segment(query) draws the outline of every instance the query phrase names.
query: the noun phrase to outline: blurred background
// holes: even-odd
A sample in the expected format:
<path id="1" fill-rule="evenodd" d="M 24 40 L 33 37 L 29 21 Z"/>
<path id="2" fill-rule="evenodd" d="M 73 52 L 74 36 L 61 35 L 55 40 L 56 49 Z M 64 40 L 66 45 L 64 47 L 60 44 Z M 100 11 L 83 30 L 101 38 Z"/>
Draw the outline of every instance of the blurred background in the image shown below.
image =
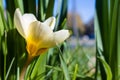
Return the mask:
<path id="1" fill-rule="evenodd" d="M 94 21 L 95 5 L 95 0 L 73 0 L 75 1 L 71 0 L 68 0 L 68 10 L 67 19 L 67 23 L 68 27 L 72 29 L 73 31 L 73 36 L 71 37 L 72 39 L 72 43 L 74 43 L 70 45 L 74 45 L 75 43 L 75 37 L 78 37 L 79 39 L 79 41 L 80 45 L 85 46 L 95 46 L 95 42 L 94 27 Z"/>

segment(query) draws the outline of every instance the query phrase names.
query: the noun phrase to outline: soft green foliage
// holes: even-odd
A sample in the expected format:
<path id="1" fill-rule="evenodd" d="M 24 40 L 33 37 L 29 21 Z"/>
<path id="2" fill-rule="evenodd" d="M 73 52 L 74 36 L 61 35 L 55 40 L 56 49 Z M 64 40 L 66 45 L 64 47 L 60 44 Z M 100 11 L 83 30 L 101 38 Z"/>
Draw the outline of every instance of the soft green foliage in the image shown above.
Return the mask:
<path id="1" fill-rule="evenodd" d="M 106 61 L 104 65 L 103 60 L 101 62 L 101 60 L 99 61 L 98 59 L 96 67 L 97 70 L 96 75 L 99 71 L 98 72 L 99 68 L 100 68 L 102 80 L 105 80 L 112 77 L 113 78 L 108 80 L 118 80 L 120 79 L 119 75 L 120 77 L 120 72 L 119 68 L 120 62 L 119 57 L 120 53 L 119 48 L 119 41 L 120 43 L 119 36 L 119 31 L 120 23 L 119 25 L 120 21 L 119 17 L 120 15 L 120 0 L 96 0 L 96 6 L 95 23 L 95 28 L 97 48 L 97 56 L 104 57 L 105 61 Z M 105 68 L 105 64 L 108 64 L 110 68 L 110 69 Z M 111 73 L 112 71 L 112 75 Z"/>
<path id="2" fill-rule="evenodd" d="M 32 13 L 36 16 L 38 20 L 43 21 L 47 18 L 53 15 L 55 0 L 38 0 L 38 1 L 36 4 L 36 0 L 6 0 L 6 3 L 7 7 L 5 10 L 3 7 L 2 0 L 0 0 L 0 80 L 19 80 L 19 76 L 22 68 L 23 67 L 27 57 L 26 44 L 25 40 L 23 39 L 17 31 L 14 25 L 13 20 L 14 12 L 16 8 L 20 8 L 21 12 L 24 13 Z M 92 79 L 94 76 L 94 72 L 89 72 L 93 69 L 94 69 L 95 64 L 91 67 L 90 68 L 88 63 L 94 63 L 89 61 L 91 57 L 94 57 L 90 55 L 96 52 L 95 51 L 94 47 L 92 48 L 93 52 L 92 53 L 88 55 L 89 54 L 91 49 L 87 48 L 82 48 L 81 46 L 77 46 L 74 48 L 70 48 L 70 47 L 69 43 L 64 42 L 64 43 L 53 48 L 49 49 L 50 50 L 46 53 L 42 54 L 34 59 L 29 66 L 25 75 L 25 80 L 78 80 L 94 80 Z M 58 8 L 55 16 L 56 16 L 57 21 L 54 32 L 55 31 L 58 31 L 56 30 L 67 28 L 66 22 L 67 8 L 67 0 L 58 0 L 58 4 L 59 3 L 57 7 Z"/>
<path id="3" fill-rule="evenodd" d="M 70 78 L 67 66 L 61 54 L 59 54 L 60 59 L 61 63 L 61 65 L 63 72 L 65 76 L 65 78 L 66 80 L 70 80 Z"/>

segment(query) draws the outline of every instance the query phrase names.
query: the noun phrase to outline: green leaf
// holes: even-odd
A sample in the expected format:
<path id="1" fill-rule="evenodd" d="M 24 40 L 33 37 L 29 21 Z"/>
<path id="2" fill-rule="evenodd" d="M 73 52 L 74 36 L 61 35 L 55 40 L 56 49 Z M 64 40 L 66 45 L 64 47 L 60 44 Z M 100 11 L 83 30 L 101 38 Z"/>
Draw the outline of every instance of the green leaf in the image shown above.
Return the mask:
<path id="1" fill-rule="evenodd" d="M 46 10 L 46 19 L 52 16 L 53 16 L 53 10 L 54 4 L 54 0 L 49 0 L 48 6 Z"/>
<path id="2" fill-rule="evenodd" d="M 56 21 L 57 19 L 56 24 L 55 31 L 58 30 L 63 29 L 63 27 L 59 27 L 62 23 L 66 17 L 67 15 L 67 0 L 59 0 L 58 3 L 57 9 L 58 7 L 57 11 L 57 15 L 55 16 L 57 16 Z"/>
<path id="3" fill-rule="evenodd" d="M 96 31 L 100 31 L 100 33 L 96 32 L 97 49 L 97 54 L 99 50 L 100 51 L 101 51 L 103 52 L 99 53 L 99 55 L 103 55 L 105 59 L 105 61 L 109 64 L 111 69 L 112 69 L 111 72 L 112 70 L 113 80 L 114 80 L 118 79 L 119 75 L 118 77 L 118 65 L 119 67 L 118 62 L 119 58 L 117 56 L 119 55 L 117 49 L 118 49 L 117 45 L 119 45 L 117 41 L 118 39 L 117 32 L 118 34 L 118 26 L 117 26 L 120 21 L 118 21 L 118 17 L 119 15 L 118 10 L 119 12 L 118 8 L 119 9 L 118 7 L 120 2 L 120 0 L 96 0 L 96 7 L 97 17 L 98 19 L 97 24 L 99 24 L 99 26 L 97 25 L 94 26 L 96 27 L 100 27 L 95 29 Z M 104 79 L 106 76 L 104 72 L 104 68 L 100 67 L 102 78 Z M 103 45 L 103 49 L 101 50 L 100 46 L 97 45 L 101 45 L 99 44 Z M 99 34 L 101 35 L 101 39 L 99 38 Z M 98 29 L 100 30 L 97 30 Z"/>
<path id="4" fill-rule="evenodd" d="M 2 42 L 2 48 L 4 57 L 5 56 L 8 54 L 7 45 L 7 32 L 5 31 Z"/>
<path id="5" fill-rule="evenodd" d="M 61 66 L 66 80 L 70 80 L 70 77 L 69 72 L 67 66 L 67 64 L 66 64 L 64 59 L 62 55 L 62 53 L 58 45 L 59 52 L 60 50 L 59 57 L 61 62 Z"/>
<path id="6" fill-rule="evenodd" d="M 59 3 L 57 7 L 57 12 L 56 10 L 57 14 L 56 17 L 56 21 L 55 32 L 59 27 L 60 17 L 61 13 L 62 1 L 63 0 L 58 0 L 58 4 Z"/>
<path id="7" fill-rule="evenodd" d="M 95 11 L 95 23 L 94 21 L 95 27 L 95 35 L 96 39 L 97 49 L 101 49 L 99 50 L 103 51 L 103 48 L 101 35 L 99 23 L 97 13 Z"/>
<path id="8" fill-rule="evenodd" d="M 0 3 L 0 11 L 2 22 L 3 22 L 4 30 L 8 30 L 7 24 L 4 14 L 4 10 L 2 5 Z"/>
<path id="9" fill-rule="evenodd" d="M 1 13 L 0 14 L 0 38 L 4 33 L 4 26 Z"/>
<path id="10" fill-rule="evenodd" d="M 44 21 L 45 20 L 45 16 L 46 14 L 44 10 L 44 0 L 38 0 L 38 17 L 40 21 Z"/>
<path id="11" fill-rule="evenodd" d="M 7 72 L 5 80 L 6 79 L 7 80 L 9 74 L 12 66 L 15 59 L 15 57 L 14 57 L 11 62 Z"/>
<path id="12" fill-rule="evenodd" d="M 23 14 L 24 10 L 23 5 L 23 0 L 14 0 L 15 4 L 15 7 L 20 9 L 20 10 Z"/>
<path id="13" fill-rule="evenodd" d="M 59 54 L 60 59 L 61 63 L 61 66 L 63 70 L 64 75 L 66 80 L 70 80 L 69 72 L 66 64 L 62 57 L 63 56 Z"/>
<path id="14" fill-rule="evenodd" d="M 117 44 L 118 42 L 117 47 L 117 51 L 118 57 L 117 55 L 118 61 L 118 75 L 120 80 L 120 57 L 119 59 L 120 55 L 120 16 L 118 16 L 118 23 L 117 28 L 118 26 L 117 35 Z M 119 13 L 117 14 L 120 14 L 120 5 L 119 8 Z"/>
<path id="15" fill-rule="evenodd" d="M 10 14 L 10 15 L 13 20 L 14 15 L 13 15 L 15 11 L 15 5 L 14 0 L 6 0 L 6 8 L 8 9 L 6 9 Z M 12 7 L 11 5 L 12 2 Z"/>
<path id="16" fill-rule="evenodd" d="M 7 17 L 8 21 L 8 25 L 9 29 L 13 29 L 14 27 L 12 23 L 12 20 L 10 16 L 9 12 L 6 12 L 7 14 L 8 19 Z"/>
<path id="17" fill-rule="evenodd" d="M 34 67 L 31 75 L 31 79 L 34 79 L 38 77 L 43 74 L 43 76 L 41 76 L 41 79 L 39 80 L 44 80 L 42 77 L 46 75 L 44 75 L 46 69 L 45 67 L 46 63 L 47 53 L 42 53 L 44 54 L 41 54 L 36 63 Z"/>
<path id="18" fill-rule="evenodd" d="M 113 13 L 111 17 L 113 17 L 111 19 L 112 23 L 111 21 L 111 26 L 110 39 L 110 43 L 109 56 L 109 63 L 111 67 L 113 75 L 113 79 L 115 80 L 118 79 L 118 62 L 117 64 L 118 61 L 117 54 L 118 56 L 117 51 L 117 46 L 115 45 L 119 44 L 117 42 L 117 28 L 118 30 L 117 26 L 118 28 L 117 24 L 118 16 L 120 16 L 118 13 L 118 9 L 119 3 L 120 0 L 115 0 L 113 9 Z"/>
<path id="19" fill-rule="evenodd" d="M 103 54 L 106 59 L 107 63 L 109 60 L 109 43 L 108 45 L 109 41 L 109 39 L 110 35 L 109 37 L 110 33 L 109 34 L 110 30 L 110 27 L 108 23 L 109 23 L 109 19 L 108 21 L 109 17 L 108 12 L 108 0 L 96 0 L 96 12 L 98 21 L 99 29 L 101 35 L 103 48 L 104 48 Z"/>
<path id="20" fill-rule="evenodd" d="M 116 39 L 117 35 L 116 37 L 117 27 L 117 19 L 118 21 L 117 17 L 118 19 L 117 15 L 118 17 L 118 12 L 119 0 L 115 0 L 115 2 L 113 10 L 112 21 L 111 19 L 112 22 L 111 27 L 110 40 L 110 52 L 109 50 L 110 54 L 110 55 L 109 59 L 111 63 L 111 59 L 113 55 L 111 54 L 114 52 L 115 42 L 116 44 Z"/>
<path id="21" fill-rule="evenodd" d="M 67 23 L 67 19 L 65 17 L 63 21 L 61 24 L 60 28 L 62 29 L 66 29 L 67 28 L 67 24 L 65 23 Z"/>
<path id="22" fill-rule="evenodd" d="M 112 74 L 110 66 L 109 66 L 102 56 L 100 57 L 98 57 L 98 58 L 103 65 L 107 76 L 107 80 L 112 80 Z"/>
<path id="23" fill-rule="evenodd" d="M 75 67 L 74 75 L 73 76 L 73 80 L 76 80 L 78 68 L 78 64 L 76 64 Z"/>

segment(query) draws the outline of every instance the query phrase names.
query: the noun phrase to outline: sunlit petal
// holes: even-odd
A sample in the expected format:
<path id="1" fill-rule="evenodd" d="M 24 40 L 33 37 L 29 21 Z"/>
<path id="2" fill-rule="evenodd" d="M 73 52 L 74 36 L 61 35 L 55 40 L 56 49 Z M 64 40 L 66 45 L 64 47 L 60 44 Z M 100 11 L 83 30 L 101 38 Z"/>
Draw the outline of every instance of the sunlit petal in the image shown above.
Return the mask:
<path id="1" fill-rule="evenodd" d="M 55 17 L 51 17 L 49 18 L 43 22 L 45 24 L 49 26 L 51 26 L 49 27 L 53 30 L 54 29 L 56 20 Z"/>
<path id="2" fill-rule="evenodd" d="M 44 52 L 44 49 L 46 51 L 49 47 L 50 49 L 49 45 L 50 47 L 50 44 L 53 44 L 49 42 L 51 42 L 54 41 L 50 39 L 54 37 L 51 36 L 53 36 L 53 32 L 50 27 L 38 21 L 34 21 L 36 22 L 31 23 L 28 29 L 28 36 L 26 37 L 27 43 L 27 50 L 29 54 L 35 55 L 42 54 L 39 52 Z"/>
<path id="3" fill-rule="evenodd" d="M 37 20 L 33 14 L 25 14 L 21 17 L 23 17 L 25 26 L 24 29 L 26 35 L 28 35 L 27 32 L 29 26 L 32 22 L 37 21 Z"/>
<path id="4" fill-rule="evenodd" d="M 14 16 L 14 23 L 19 33 L 25 38 L 25 35 L 23 27 L 25 27 L 24 21 L 22 17 L 22 15 L 19 9 L 16 9 Z"/>
<path id="5" fill-rule="evenodd" d="M 28 34 L 27 38 L 29 38 L 33 41 L 38 42 L 45 40 L 49 37 L 50 37 L 50 36 L 53 32 L 50 28 L 50 27 L 38 21 L 34 21 L 36 22 L 31 23 L 28 29 Z"/>
<path id="6" fill-rule="evenodd" d="M 70 31 L 68 30 L 61 30 L 54 33 L 54 40 L 56 44 L 60 44 L 61 43 L 65 40 L 70 36 Z"/>

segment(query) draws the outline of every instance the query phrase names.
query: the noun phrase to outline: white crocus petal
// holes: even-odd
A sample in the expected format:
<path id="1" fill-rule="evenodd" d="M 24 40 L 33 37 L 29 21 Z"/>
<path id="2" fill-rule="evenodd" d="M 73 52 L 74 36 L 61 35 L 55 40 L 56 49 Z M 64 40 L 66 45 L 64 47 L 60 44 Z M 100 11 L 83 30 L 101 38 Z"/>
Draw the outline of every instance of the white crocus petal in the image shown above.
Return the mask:
<path id="1" fill-rule="evenodd" d="M 56 45 L 61 43 L 65 40 L 70 36 L 70 31 L 68 30 L 61 30 L 54 33 L 54 38 Z"/>
<path id="2" fill-rule="evenodd" d="M 37 42 L 39 43 L 37 44 L 41 44 L 42 47 L 44 45 L 43 41 L 44 43 L 47 39 L 48 41 L 48 39 L 52 34 L 53 32 L 50 28 L 50 27 L 38 21 L 34 21 L 36 22 L 31 23 L 28 29 L 28 34 L 27 38 L 28 38 L 34 42 L 38 43 Z"/>
<path id="3" fill-rule="evenodd" d="M 48 34 L 50 35 L 44 38 L 42 43 L 43 45 L 42 47 L 40 44 L 41 48 L 50 48 L 55 46 L 65 41 L 70 35 L 70 31 L 68 30 L 59 30 L 61 31 L 54 32 L 50 34 Z"/>
<path id="4" fill-rule="evenodd" d="M 21 17 L 23 17 L 25 25 L 24 29 L 23 27 L 26 37 L 28 35 L 27 32 L 29 26 L 32 22 L 37 21 L 37 20 L 33 14 L 25 14 Z"/>
<path id="5" fill-rule="evenodd" d="M 56 20 L 55 17 L 51 17 L 49 18 L 43 22 L 45 24 L 49 26 L 51 26 L 49 27 L 53 30 L 54 29 Z"/>
<path id="6" fill-rule="evenodd" d="M 25 38 L 25 35 L 23 27 L 25 27 L 24 20 L 23 22 L 22 15 L 19 9 L 16 9 L 14 16 L 14 23 L 19 33 Z"/>
<path id="7" fill-rule="evenodd" d="M 36 22 L 32 22 L 29 27 L 28 30 L 28 36 L 26 37 L 27 45 L 27 49 L 28 53 L 32 55 L 32 56 L 36 56 L 41 53 L 42 53 L 47 50 L 47 49 L 51 47 L 51 45 L 49 44 L 53 44 L 49 42 L 51 42 L 54 41 L 50 39 L 53 39 L 52 35 L 53 37 L 53 32 L 50 27 L 38 21 L 34 21 Z"/>

